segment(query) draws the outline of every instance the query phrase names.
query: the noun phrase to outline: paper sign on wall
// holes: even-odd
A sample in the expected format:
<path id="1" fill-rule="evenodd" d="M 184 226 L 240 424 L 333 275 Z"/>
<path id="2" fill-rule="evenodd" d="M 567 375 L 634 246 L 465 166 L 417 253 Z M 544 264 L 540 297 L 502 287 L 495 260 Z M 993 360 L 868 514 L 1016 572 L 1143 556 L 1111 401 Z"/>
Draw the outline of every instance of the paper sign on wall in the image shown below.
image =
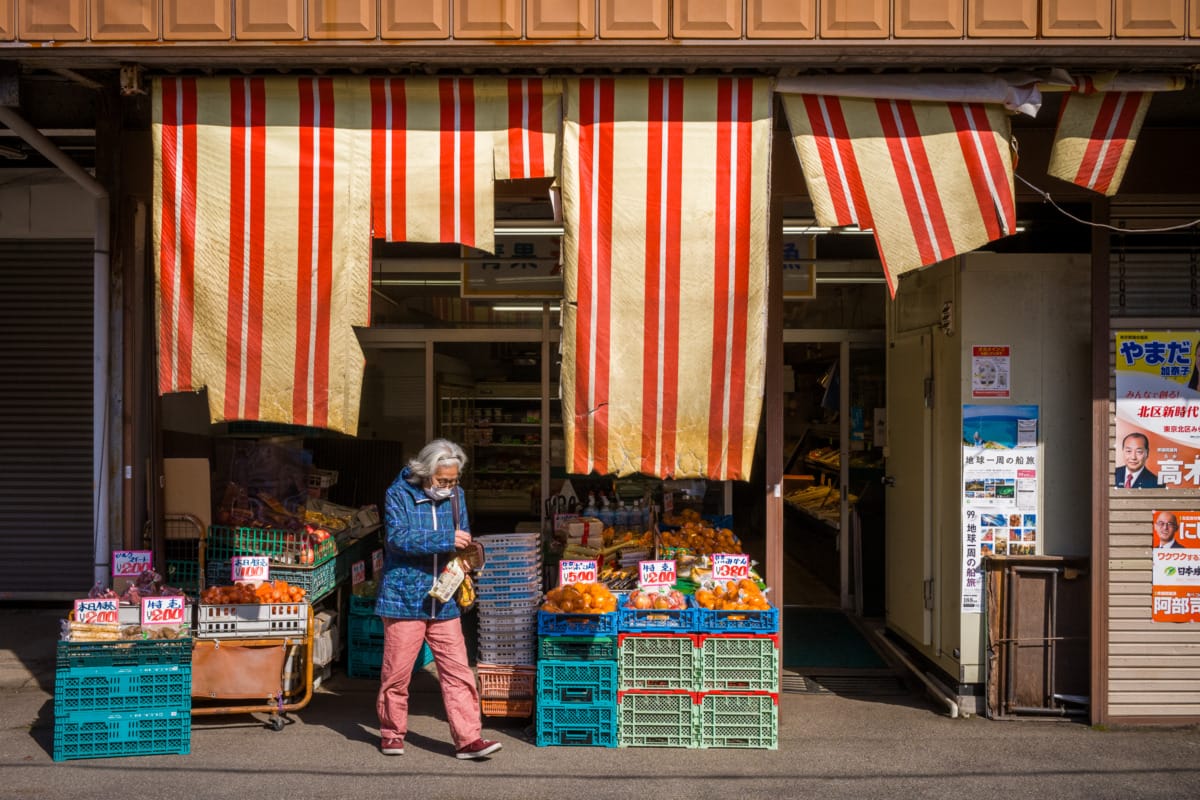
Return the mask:
<path id="1" fill-rule="evenodd" d="M 371 553 L 372 573 L 376 580 L 381 580 L 384 566 L 384 553 L 382 549 L 377 549 Z"/>
<path id="2" fill-rule="evenodd" d="M 1007 346 L 993 346 L 972 346 L 972 360 L 971 381 L 973 398 L 1009 398 L 1011 394 L 1011 348 Z"/>
<path id="3" fill-rule="evenodd" d="M 366 579 L 366 563 L 364 560 L 360 560 L 353 563 L 351 567 L 352 585 L 357 585 L 363 583 Z"/>

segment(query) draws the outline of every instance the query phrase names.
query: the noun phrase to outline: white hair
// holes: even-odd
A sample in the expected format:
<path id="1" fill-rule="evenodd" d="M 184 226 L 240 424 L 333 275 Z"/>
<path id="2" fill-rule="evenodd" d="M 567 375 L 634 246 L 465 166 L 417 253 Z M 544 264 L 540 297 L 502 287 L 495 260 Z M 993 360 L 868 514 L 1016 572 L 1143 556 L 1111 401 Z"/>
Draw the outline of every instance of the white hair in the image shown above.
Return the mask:
<path id="1" fill-rule="evenodd" d="M 460 471 L 464 469 L 467 461 L 465 453 L 458 444 L 443 438 L 439 438 L 431 441 L 423 447 L 416 457 L 407 463 L 410 471 L 409 482 L 415 485 L 420 485 L 430 480 L 439 467 L 446 466 L 457 466 Z"/>

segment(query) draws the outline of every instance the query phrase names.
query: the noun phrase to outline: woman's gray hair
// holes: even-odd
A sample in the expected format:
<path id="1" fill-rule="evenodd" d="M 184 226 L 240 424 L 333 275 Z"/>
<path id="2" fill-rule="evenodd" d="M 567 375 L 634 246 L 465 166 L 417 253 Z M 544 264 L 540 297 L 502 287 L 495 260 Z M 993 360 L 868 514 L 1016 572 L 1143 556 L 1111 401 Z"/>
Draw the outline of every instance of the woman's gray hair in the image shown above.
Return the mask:
<path id="1" fill-rule="evenodd" d="M 408 464 L 410 474 L 407 480 L 414 485 L 420 485 L 429 481 L 439 467 L 452 465 L 458 467 L 460 471 L 464 469 L 467 462 L 466 454 L 458 444 L 443 438 L 438 438 L 425 445 L 414 459 L 410 460 Z"/>

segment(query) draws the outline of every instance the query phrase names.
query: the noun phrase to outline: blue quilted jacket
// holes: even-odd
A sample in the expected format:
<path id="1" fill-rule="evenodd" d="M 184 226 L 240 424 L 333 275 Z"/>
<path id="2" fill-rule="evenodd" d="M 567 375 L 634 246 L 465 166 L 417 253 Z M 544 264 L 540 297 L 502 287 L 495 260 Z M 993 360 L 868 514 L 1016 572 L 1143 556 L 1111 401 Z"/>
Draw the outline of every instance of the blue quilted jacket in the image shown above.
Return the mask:
<path id="1" fill-rule="evenodd" d="M 429 596 L 428 592 L 442 569 L 455 552 L 452 503 L 460 503 L 460 528 L 469 530 L 466 508 L 460 489 L 449 500 L 433 502 L 422 489 L 409 483 L 410 470 L 406 467 L 387 490 L 385 503 L 386 547 L 383 579 L 378 589 L 376 613 L 382 617 L 402 619 L 451 619 L 459 616 L 459 608 L 455 602 L 442 603 Z"/>

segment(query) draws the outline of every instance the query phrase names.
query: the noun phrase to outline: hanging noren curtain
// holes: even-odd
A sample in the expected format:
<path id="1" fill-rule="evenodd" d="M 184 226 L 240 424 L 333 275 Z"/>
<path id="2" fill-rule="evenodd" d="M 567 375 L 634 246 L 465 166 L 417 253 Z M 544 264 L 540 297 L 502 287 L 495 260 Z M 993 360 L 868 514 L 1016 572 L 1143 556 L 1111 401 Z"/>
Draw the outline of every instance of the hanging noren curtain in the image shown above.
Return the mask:
<path id="1" fill-rule="evenodd" d="M 743 479 L 749 476 L 763 395 L 771 98 L 768 80 L 743 78 L 574 79 L 566 84 L 563 152 L 565 296 L 563 310 L 562 399 L 568 472 Z"/>

